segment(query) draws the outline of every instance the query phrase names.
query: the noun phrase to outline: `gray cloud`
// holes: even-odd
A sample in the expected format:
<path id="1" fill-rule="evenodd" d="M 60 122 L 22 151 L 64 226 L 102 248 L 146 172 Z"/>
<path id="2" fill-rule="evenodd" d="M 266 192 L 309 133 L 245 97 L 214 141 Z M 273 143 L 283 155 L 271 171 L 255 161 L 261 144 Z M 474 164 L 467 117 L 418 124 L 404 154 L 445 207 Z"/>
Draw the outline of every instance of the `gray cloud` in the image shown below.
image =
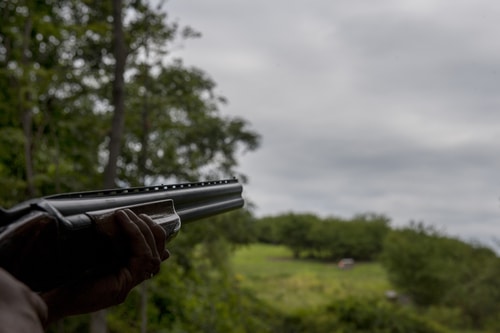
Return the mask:
<path id="1" fill-rule="evenodd" d="M 174 54 L 207 71 L 219 85 L 219 92 L 227 96 L 231 104 L 222 112 L 245 117 L 263 136 L 263 145 L 260 151 L 242 156 L 241 170 L 251 178 L 245 194 L 257 205 L 257 215 L 274 214 L 286 211 L 309 211 L 324 215 L 350 215 L 368 211 L 388 214 L 398 226 L 418 219 L 441 226 L 453 235 L 484 240 L 500 235 L 498 223 L 500 187 L 498 172 L 500 167 L 500 57 L 499 25 L 500 3 L 483 0 L 473 2 L 462 0 L 422 0 L 408 1 L 388 0 L 373 2 L 313 0 L 309 2 L 289 1 L 190 1 L 172 0 L 167 7 L 171 15 L 201 31 L 204 38 L 186 43 L 186 48 Z"/>

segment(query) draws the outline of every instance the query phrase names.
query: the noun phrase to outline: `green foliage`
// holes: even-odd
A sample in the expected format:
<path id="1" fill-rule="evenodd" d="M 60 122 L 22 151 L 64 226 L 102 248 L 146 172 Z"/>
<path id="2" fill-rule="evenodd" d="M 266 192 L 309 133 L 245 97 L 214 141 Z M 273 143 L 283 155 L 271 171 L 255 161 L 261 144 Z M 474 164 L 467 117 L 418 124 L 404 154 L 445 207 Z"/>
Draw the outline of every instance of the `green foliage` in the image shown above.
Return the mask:
<path id="1" fill-rule="evenodd" d="M 75 316 L 61 319 L 60 321 L 52 325 L 47 328 L 47 333 L 58 333 L 62 332 L 83 333 L 89 333 L 89 319 L 90 315 L 81 315 L 79 316 Z"/>
<path id="2" fill-rule="evenodd" d="M 281 231 L 286 220 L 282 214 L 277 216 L 267 216 L 257 219 L 254 224 L 253 227 L 258 242 L 269 244 L 279 244 L 282 242 Z"/>
<path id="3" fill-rule="evenodd" d="M 310 309 L 301 311 L 284 319 L 282 326 L 274 331 L 280 333 L 299 333 L 303 332 L 314 333 L 334 332 L 343 333 L 451 333 L 447 329 L 415 313 L 393 305 L 389 303 L 371 299 L 361 298 L 349 298 L 336 301 L 325 307 L 318 309 Z"/>
<path id="4" fill-rule="evenodd" d="M 498 278 L 500 273 L 500 258 L 486 258 L 482 260 L 478 259 L 485 266 L 481 267 L 471 267 L 472 272 L 466 275 L 473 275 L 467 282 L 465 278 L 456 285 L 452 287 L 445 300 L 446 304 L 450 304 L 459 307 L 475 327 L 499 327 L 495 323 L 499 319 L 500 307 L 500 282 Z M 465 259 L 469 262 L 472 263 L 476 256 Z"/>
<path id="5" fill-rule="evenodd" d="M 163 264 L 160 274 L 148 282 L 149 295 L 148 314 L 148 330 L 156 332 L 272 332 L 273 322 L 279 317 L 277 312 L 240 288 L 238 282 L 230 272 L 228 261 L 232 246 L 236 243 L 248 241 L 238 235 L 231 244 L 232 234 L 225 231 L 228 223 L 222 218 L 212 223 L 199 223 L 189 225 L 170 246 L 171 258 Z M 140 318 L 136 310 L 140 301 L 139 288 L 127 300 L 125 304 L 114 309 L 110 315 L 110 332 L 136 332 L 140 324 Z M 236 228 L 244 229 L 245 215 L 240 213 L 240 217 L 233 215 L 232 219 L 233 225 L 244 224 Z M 207 228 L 200 228 L 204 224 Z"/>
<path id="6" fill-rule="evenodd" d="M 236 163 L 235 155 L 242 149 L 253 150 L 259 146 L 259 136 L 248 128 L 246 121 L 240 118 L 222 117 L 217 110 L 225 99 L 215 94 L 215 82 L 202 71 L 195 68 L 185 68 L 181 61 L 175 61 L 171 66 L 157 69 L 158 73 L 154 74 L 148 66 L 141 66 L 141 70 L 132 79 L 128 89 L 130 98 L 129 107 L 134 110 L 126 120 L 127 133 L 122 160 L 119 168 L 121 180 L 132 185 L 142 181 L 154 182 L 166 177 L 187 180 L 198 180 L 202 178 L 220 178 L 234 176 Z"/>
<path id="7" fill-rule="evenodd" d="M 0 205 L 8 207 L 30 197 L 69 191 L 95 189 L 102 187 L 102 172 L 107 161 L 113 99 L 112 86 L 116 61 L 113 55 L 112 1 L 80 0 L 8 0 L 0 3 L 0 148 Z M 166 181 L 197 180 L 237 176 L 244 180 L 246 175 L 236 175 L 237 157 L 240 152 L 258 149 L 260 137 L 243 118 L 222 115 L 219 110 L 227 101 L 216 92 L 216 83 L 201 69 L 186 66 L 179 60 L 168 57 L 171 45 L 180 39 L 198 37 L 199 33 L 169 20 L 160 1 L 124 0 L 124 29 L 126 48 L 125 88 L 126 92 L 125 133 L 118 165 L 118 184 L 122 186 L 147 184 Z M 151 282 L 148 308 L 151 330 L 175 332 L 196 331 L 267 332 L 267 326 L 259 318 L 266 318 L 265 307 L 250 296 L 240 292 L 229 273 L 228 258 L 232 249 L 253 240 L 251 229 L 252 217 L 247 211 L 242 210 L 189 226 L 183 226 L 182 235 L 172 244 L 172 258 L 167 265 L 165 274 Z M 126 304 L 113 310 L 110 315 L 110 330 L 118 332 L 137 331 L 139 316 L 138 291 L 132 294 Z M 87 331 L 86 316 L 66 319 L 61 325 L 69 330 L 77 332 Z M 256 313 L 248 318 L 245 313 Z"/>
<path id="8" fill-rule="evenodd" d="M 441 306 L 430 306 L 423 309 L 419 309 L 423 316 L 441 325 L 449 328 L 455 330 L 461 330 L 467 327 L 473 327 L 469 317 L 463 315 L 465 314 L 463 312 L 459 307 Z"/>
<path id="9" fill-rule="evenodd" d="M 102 186 L 101 173 L 108 157 L 106 149 L 111 126 L 112 97 L 111 84 L 113 80 L 115 60 L 112 55 L 112 10 L 110 1 L 87 1 L 69 0 L 59 1 L 9 0 L 0 3 L 2 15 L 5 19 L 0 26 L 0 149 L 0 173 L 2 185 L 10 190 L 0 193 L 0 205 L 8 206 L 31 197 L 61 192 L 98 188 Z M 185 67 L 180 60 L 166 59 L 170 47 L 177 39 L 196 37 L 200 35 L 191 28 L 181 29 L 176 22 L 169 22 L 161 3 L 140 0 L 124 2 L 126 17 L 124 25 L 127 52 L 126 81 L 127 100 L 125 140 L 118 166 L 119 170 L 117 183 L 121 185 L 139 185 L 178 180 L 195 180 L 234 176 L 237 164 L 236 155 L 242 150 L 255 150 L 259 144 L 259 135 L 250 129 L 246 120 L 236 117 L 222 116 L 218 110 L 226 101 L 215 93 L 216 83 L 200 69 Z"/>
<path id="10" fill-rule="evenodd" d="M 287 214 L 259 219 L 255 225 L 258 240 L 273 244 L 285 244 L 297 257 L 316 258 L 336 258 L 331 254 L 362 258 L 365 252 L 375 254 L 371 258 L 380 259 L 386 269 L 390 281 L 403 297 L 408 299 L 417 306 L 414 310 L 435 321 L 454 329 L 487 329 L 495 333 L 498 327 L 497 321 L 500 310 L 500 285 L 497 278 L 500 273 L 500 260 L 492 250 L 480 244 L 464 242 L 446 235 L 429 226 L 413 223 L 405 228 L 389 230 L 387 224 L 383 219 L 372 225 L 374 216 L 361 216 L 348 221 L 333 218 L 323 220 L 303 214 Z M 284 307 L 292 305 L 296 296 L 306 305 L 317 297 L 314 289 L 325 295 L 330 295 L 332 283 L 318 283 L 318 277 L 309 269 L 304 268 L 304 272 L 289 273 L 287 267 L 292 264 L 287 260 L 282 258 L 270 265 L 259 262 L 260 268 L 248 265 L 248 257 L 241 265 L 241 269 L 249 272 L 242 280 L 264 299 Z M 280 270 L 268 281 L 262 276 L 251 271 L 263 270 L 274 273 L 275 269 Z M 364 282 L 371 284 L 370 275 L 364 275 Z M 334 278 L 341 282 L 340 275 Z M 258 281 L 255 286 L 249 281 Z M 337 291 L 336 296 L 344 293 Z M 353 271 L 358 270 L 359 265 Z M 391 288 L 387 285 L 386 290 Z"/>
<path id="11" fill-rule="evenodd" d="M 286 222 L 282 224 L 280 232 L 281 243 L 289 247 L 293 252 L 295 258 L 298 258 L 303 251 L 310 250 L 315 245 L 314 241 L 310 236 L 315 225 L 319 223 L 319 219 L 315 216 L 311 214 L 298 214 L 290 213 L 282 217 Z"/>
<path id="12" fill-rule="evenodd" d="M 362 261 L 375 259 L 382 250 L 383 241 L 389 229 L 389 220 L 383 216 L 372 214 L 356 215 L 352 219 L 330 218 L 322 219 L 312 214 L 303 214 L 289 213 L 276 216 L 260 218 L 255 224 L 255 228 L 258 240 L 263 242 L 287 245 L 293 252 L 295 257 L 305 256 L 324 260 L 337 260 L 347 257 Z"/>
<path id="13" fill-rule="evenodd" d="M 106 118 L 101 114 L 95 112 L 96 101 L 92 96 L 83 94 L 84 86 L 74 51 L 77 26 L 70 20 L 65 20 L 73 1 L 3 1 L 2 15 L 9 18 L 0 26 L 0 145 L 0 172 L 3 181 L 10 185 L 9 190 L 1 193 L 0 204 L 9 206 L 30 196 L 95 187 L 98 170 L 98 148 L 103 136 L 103 122 Z"/>
<path id="14" fill-rule="evenodd" d="M 273 332 L 322 332 L 344 332 L 348 333 L 365 332 L 448 332 L 436 323 L 426 314 L 420 314 L 411 307 L 403 307 L 384 300 L 384 291 L 391 288 L 384 271 L 378 263 L 358 264 L 351 270 L 340 270 L 334 265 L 314 261 L 293 259 L 292 253 L 283 246 L 256 244 L 238 249 L 232 259 L 235 272 L 239 278 L 241 286 L 280 312 L 279 325 L 274 328 Z M 455 318 L 449 314 L 447 318 Z"/>
<path id="15" fill-rule="evenodd" d="M 379 300 L 352 298 L 337 301 L 328 306 L 324 312 L 318 317 L 309 317 L 307 321 L 308 332 L 325 332 L 330 331 L 356 333 L 366 333 L 370 332 L 377 333 L 444 333 L 448 332 L 446 329 L 407 310 Z"/>
<path id="16" fill-rule="evenodd" d="M 475 327 L 483 327 L 486 322 L 500 311 L 500 285 L 497 278 L 500 271 L 500 260 L 493 251 L 478 244 L 470 244 L 446 236 L 432 228 L 421 224 L 413 224 L 406 228 L 392 231 L 385 240 L 382 261 L 387 270 L 391 282 L 402 292 L 407 294 L 419 306 L 439 305 L 459 309 L 465 320 L 469 322 Z"/>
<path id="17" fill-rule="evenodd" d="M 447 287 L 451 281 L 447 281 L 449 277 L 446 273 L 450 265 L 454 262 L 453 258 L 444 258 L 443 255 L 446 250 L 446 240 L 433 230 L 420 225 L 415 225 L 415 228 L 410 228 L 392 232 L 386 237 L 382 261 L 389 272 L 389 277 L 393 284 L 402 289 L 402 292 L 408 293 L 417 304 L 424 305 L 436 304 L 442 300 L 445 294 Z M 448 255 L 453 255 L 453 253 L 448 253 Z M 443 239 L 443 243 L 439 242 Z"/>

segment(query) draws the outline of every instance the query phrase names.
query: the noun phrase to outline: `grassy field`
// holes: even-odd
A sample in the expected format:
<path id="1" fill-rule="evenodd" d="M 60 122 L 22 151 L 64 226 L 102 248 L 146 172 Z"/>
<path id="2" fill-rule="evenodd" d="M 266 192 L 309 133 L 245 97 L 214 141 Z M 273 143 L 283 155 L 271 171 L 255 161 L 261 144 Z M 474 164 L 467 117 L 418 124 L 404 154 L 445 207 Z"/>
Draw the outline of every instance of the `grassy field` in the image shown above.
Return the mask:
<path id="1" fill-rule="evenodd" d="M 384 270 L 379 263 L 358 263 L 351 270 L 340 270 L 334 262 L 317 262 L 305 260 L 295 260 L 289 250 L 285 247 L 260 244 L 255 244 L 238 249 L 232 258 L 232 265 L 235 275 L 239 279 L 241 286 L 249 290 L 260 299 L 282 311 L 290 313 L 302 309 L 321 306 L 343 297 L 350 296 L 373 296 L 383 298 L 386 290 L 392 289 Z M 482 331 L 462 330 L 456 330 L 457 333 L 483 333 Z"/>
<path id="2" fill-rule="evenodd" d="M 391 289 L 391 286 L 382 267 L 376 263 L 359 263 L 349 270 L 341 270 L 332 262 L 315 262 L 303 260 L 294 260 L 290 251 L 286 247 L 259 244 L 255 244 L 250 246 L 239 249 L 232 258 L 233 269 L 242 286 L 253 291 L 256 296 L 267 302 L 276 306 L 285 311 L 290 311 L 323 305 L 336 299 L 350 295 L 373 295 L 383 297 L 386 290 Z"/>

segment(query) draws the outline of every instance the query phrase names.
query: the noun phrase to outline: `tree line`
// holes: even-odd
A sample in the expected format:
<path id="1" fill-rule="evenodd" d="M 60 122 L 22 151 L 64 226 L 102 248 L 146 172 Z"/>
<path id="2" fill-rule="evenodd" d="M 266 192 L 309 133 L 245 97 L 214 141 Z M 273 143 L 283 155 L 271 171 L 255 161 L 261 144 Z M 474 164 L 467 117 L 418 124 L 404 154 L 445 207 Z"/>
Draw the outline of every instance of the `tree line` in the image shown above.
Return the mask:
<path id="1" fill-rule="evenodd" d="M 400 295 L 410 302 L 417 309 L 442 324 L 456 329 L 465 327 L 495 331 L 499 329 L 500 297 L 500 282 L 497 277 L 500 272 L 500 259 L 494 250 L 478 242 L 466 242 L 460 239 L 451 237 L 431 226 L 413 222 L 404 227 L 396 228 L 390 226 L 390 219 L 382 215 L 372 214 L 361 214 L 348 219 L 332 217 L 321 218 L 314 214 L 287 213 L 279 215 L 264 217 L 256 220 L 254 228 L 257 241 L 287 246 L 296 258 L 331 261 L 335 262 L 343 258 L 351 258 L 357 261 L 376 261 L 381 263 L 386 270 L 390 281 Z M 357 311 L 364 311 L 362 305 Z"/>
<path id="2" fill-rule="evenodd" d="M 382 215 L 372 214 L 360 214 L 350 218 L 331 217 L 321 218 L 314 214 L 288 213 L 280 215 L 264 217 L 257 220 L 255 226 L 256 237 L 259 242 L 285 245 L 290 248 L 296 258 L 303 257 L 324 260 L 339 260 L 343 258 L 354 258 L 360 261 L 367 261 L 374 260 L 381 252 L 385 237 L 390 229 L 389 225 L 390 219 Z"/>

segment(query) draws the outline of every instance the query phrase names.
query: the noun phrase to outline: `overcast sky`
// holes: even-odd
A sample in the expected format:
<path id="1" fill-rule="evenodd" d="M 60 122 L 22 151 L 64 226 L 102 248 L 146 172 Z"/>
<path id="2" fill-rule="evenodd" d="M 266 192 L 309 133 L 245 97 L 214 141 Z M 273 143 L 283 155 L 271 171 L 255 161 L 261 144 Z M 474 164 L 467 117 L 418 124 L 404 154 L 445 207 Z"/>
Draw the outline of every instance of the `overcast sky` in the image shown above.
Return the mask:
<path id="1" fill-rule="evenodd" d="M 393 226 L 406 225 L 412 220 L 436 225 L 450 235 L 485 241 L 500 236 L 500 2 L 492 0 L 380 0 L 374 1 L 296 0 L 170 0 L 166 7 L 169 17 L 202 32 L 202 38 L 186 42 L 174 55 L 182 57 L 187 65 L 193 65 L 206 71 L 218 84 L 217 91 L 230 100 L 222 112 L 246 118 L 263 139 L 261 149 L 242 156 L 240 170 L 249 176 L 250 183 L 245 187 L 246 196 L 257 205 L 256 216 L 294 211 L 346 217 L 365 212 L 383 213 L 391 218 Z"/>

